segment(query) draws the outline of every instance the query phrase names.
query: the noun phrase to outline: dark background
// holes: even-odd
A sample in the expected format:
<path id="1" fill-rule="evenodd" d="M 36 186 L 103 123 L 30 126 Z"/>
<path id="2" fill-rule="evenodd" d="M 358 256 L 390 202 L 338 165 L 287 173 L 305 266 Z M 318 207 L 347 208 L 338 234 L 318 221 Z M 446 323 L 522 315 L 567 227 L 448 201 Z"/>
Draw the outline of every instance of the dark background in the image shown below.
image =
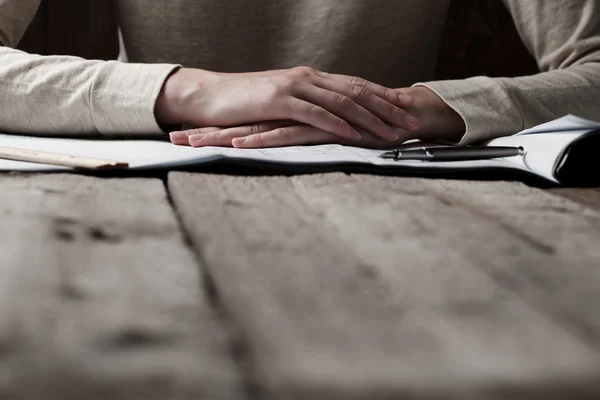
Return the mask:
<path id="1" fill-rule="evenodd" d="M 520 40 L 508 11 L 504 7 L 501 0 L 452 0 L 438 66 L 437 79 L 456 79 L 479 75 L 496 76 L 512 76 L 529 75 L 538 72 L 537 65 Z M 115 18 L 115 8 L 111 0 L 44 0 L 35 19 L 19 47 L 32 53 L 41 54 L 62 54 L 75 55 L 91 59 L 115 59 L 118 54 L 117 24 Z"/>
<path id="2" fill-rule="evenodd" d="M 118 38 L 113 3 L 109 0 L 43 0 L 42 4 L 35 19 L 18 47 L 32 53 L 45 54 L 75 55 L 92 59 L 115 59 L 118 54 Z"/>

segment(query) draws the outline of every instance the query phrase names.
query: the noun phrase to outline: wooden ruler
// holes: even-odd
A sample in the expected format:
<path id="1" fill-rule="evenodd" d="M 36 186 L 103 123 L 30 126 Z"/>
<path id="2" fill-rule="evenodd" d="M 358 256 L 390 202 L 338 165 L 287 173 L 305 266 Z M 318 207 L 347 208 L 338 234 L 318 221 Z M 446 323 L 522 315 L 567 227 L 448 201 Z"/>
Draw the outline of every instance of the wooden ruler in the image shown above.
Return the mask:
<path id="1" fill-rule="evenodd" d="M 21 161 L 54 165 L 81 169 L 94 170 L 117 169 L 127 168 L 130 164 L 123 162 L 76 156 L 32 150 L 4 147 L 0 146 L 0 158 L 17 161 Z"/>

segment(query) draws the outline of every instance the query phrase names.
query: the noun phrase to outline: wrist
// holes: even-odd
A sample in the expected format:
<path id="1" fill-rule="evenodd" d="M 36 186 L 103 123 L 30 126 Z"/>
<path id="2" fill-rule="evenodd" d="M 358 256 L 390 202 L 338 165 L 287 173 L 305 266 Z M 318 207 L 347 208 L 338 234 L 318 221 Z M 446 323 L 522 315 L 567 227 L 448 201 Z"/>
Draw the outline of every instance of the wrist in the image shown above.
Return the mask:
<path id="1" fill-rule="evenodd" d="M 213 72 L 196 69 L 180 68 L 170 75 L 165 81 L 157 99 L 155 107 L 155 117 L 160 126 L 192 124 L 194 116 L 190 111 L 190 104 L 192 99 L 198 94 L 201 89 L 209 83 L 215 80 L 219 74 Z"/>
<path id="2" fill-rule="evenodd" d="M 416 86 L 403 90 L 409 95 L 413 97 L 414 101 L 414 105 L 407 110 L 420 121 L 420 128 L 413 132 L 416 138 L 423 140 L 443 140 L 457 142 L 464 136 L 466 129 L 465 123 L 462 117 L 436 94 L 425 86 Z"/>

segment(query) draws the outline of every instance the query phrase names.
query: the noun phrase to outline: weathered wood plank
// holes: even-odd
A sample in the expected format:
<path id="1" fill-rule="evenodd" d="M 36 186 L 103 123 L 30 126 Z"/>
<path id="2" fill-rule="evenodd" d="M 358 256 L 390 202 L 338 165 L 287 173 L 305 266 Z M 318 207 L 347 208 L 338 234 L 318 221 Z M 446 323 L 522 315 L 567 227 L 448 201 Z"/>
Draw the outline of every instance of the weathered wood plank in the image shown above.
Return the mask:
<path id="1" fill-rule="evenodd" d="M 437 225 L 438 214 L 459 224 L 464 213 L 420 189 L 421 181 L 399 180 L 372 185 L 341 174 L 287 178 L 245 177 L 175 173 L 169 175 L 169 187 L 179 212 L 198 252 L 206 262 L 221 300 L 248 339 L 258 379 L 278 398 L 344 399 L 391 398 L 412 395 L 419 398 L 478 399 L 520 395 L 524 398 L 541 398 L 568 393 L 570 398 L 584 398 L 600 392 L 596 384 L 598 357 L 593 348 L 500 285 L 474 262 L 445 243 L 447 235 L 462 236 L 461 225 Z"/>
<path id="2" fill-rule="evenodd" d="M 476 182 L 432 180 L 426 182 L 424 189 L 434 193 L 457 210 L 458 215 L 453 219 L 440 220 L 440 224 L 461 224 L 461 236 L 448 237 L 446 241 L 448 245 L 461 250 L 464 254 L 536 307 L 552 315 L 566 327 L 600 348 L 600 315 L 594 305 L 600 303 L 600 251 L 598 239 L 600 235 L 600 212 L 558 196 L 514 182 Z"/>
<path id="3" fill-rule="evenodd" d="M 600 210 L 600 188 L 558 188 L 549 190 L 550 192 L 564 197 L 598 210 Z"/>
<path id="4" fill-rule="evenodd" d="M 244 399 L 242 380 L 231 355 L 231 336 L 226 330 L 203 289 L 203 280 L 193 254 L 185 245 L 162 183 L 159 179 L 103 179 L 73 175 L 41 175 L 35 176 L 0 177 L 2 223 L 0 229 L 0 398 L 5 399 L 68 399 L 99 398 L 122 399 Z"/>

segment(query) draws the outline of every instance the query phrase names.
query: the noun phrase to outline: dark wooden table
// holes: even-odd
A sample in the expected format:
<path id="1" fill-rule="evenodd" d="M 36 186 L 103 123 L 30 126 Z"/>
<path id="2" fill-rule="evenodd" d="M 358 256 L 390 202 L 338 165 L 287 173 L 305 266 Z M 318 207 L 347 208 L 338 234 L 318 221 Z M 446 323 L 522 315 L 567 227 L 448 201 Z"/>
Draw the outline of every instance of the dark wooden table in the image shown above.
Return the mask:
<path id="1" fill-rule="evenodd" d="M 334 173 L 322 175 L 249 177 L 218 174 L 174 172 L 165 177 L 109 178 L 75 175 L 0 175 L 0 400 L 109 400 L 422 399 L 600 399 L 600 189 L 541 190 L 513 182 L 449 181 Z M 453 0 L 437 78 L 458 78 L 475 75 L 516 76 L 536 73 L 537 66 L 523 46 L 501 1 Z M 117 52 L 116 22 L 109 0 L 45 0 L 21 47 L 39 54 L 72 54 L 89 58 L 115 59 Z"/>
<path id="2" fill-rule="evenodd" d="M 297 176 L 241 176 L 173 171 L 166 178 L 107 178 L 69 174 L 0 175 L 0 244 L 0 399 L 13 399 L 245 399 L 595 399 L 600 398 L 600 189 L 541 190 L 514 182 L 453 181 L 334 173 Z"/>

